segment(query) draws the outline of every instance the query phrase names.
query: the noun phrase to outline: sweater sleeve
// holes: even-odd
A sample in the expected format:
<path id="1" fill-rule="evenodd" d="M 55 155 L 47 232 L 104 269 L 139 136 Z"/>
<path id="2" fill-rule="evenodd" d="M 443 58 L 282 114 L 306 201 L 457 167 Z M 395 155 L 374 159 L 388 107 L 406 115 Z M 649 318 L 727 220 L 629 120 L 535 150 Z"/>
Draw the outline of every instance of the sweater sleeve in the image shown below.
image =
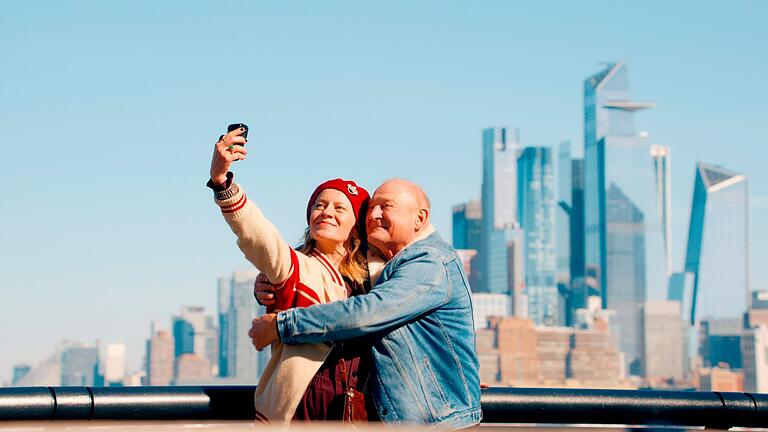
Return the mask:
<path id="1" fill-rule="evenodd" d="M 265 217 L 261 211 L 247 196 L 244 190 L 236 183 L 232 183 L 225 191 L 215 191 L 215 202 L 220 208 L 225 220 L 237 238 L 237 243 L 247 260 L 251 262 L 256 268 L 265 274 L 272 283 L 280 285 L 289 277 L 292 271 L 290 248 L 273 224 Z"/>

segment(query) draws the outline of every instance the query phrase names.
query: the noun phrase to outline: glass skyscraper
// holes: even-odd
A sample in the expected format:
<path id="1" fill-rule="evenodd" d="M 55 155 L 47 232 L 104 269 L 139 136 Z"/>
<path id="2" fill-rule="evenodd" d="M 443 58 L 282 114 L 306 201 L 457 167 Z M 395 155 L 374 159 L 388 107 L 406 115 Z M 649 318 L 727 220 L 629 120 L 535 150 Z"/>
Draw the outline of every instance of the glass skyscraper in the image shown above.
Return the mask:
<path id="1" fill-rule="evenodd" d="M 569 227 L 568 231 L 569 237 L 568 241 L 569 251 L 569 281 L 566 302 L 564 309 L 564 323 L 569 326 L 574 325 L 574 321 L 576 310 L 588 307 L 588 296 L 596 295 L 586 283 L 584 276 L 585 272 L 584 221 L 584 159 L 571 159 L 570 168 L 570 178 L 567 183 L 571 189 L 569 211 Z M 558 231 L 557 248 L 561 247 L 560 231 Z M 559 207 L 563 208 L 562 200 Z M 561 187 L 566 182 L 560 182 Z M 561 155 L 561 163 L 564 161 Z"/>
<path id="2" fill-rule="evenodd" d="M 457 205 L 453 207 L 452 227 L 452 234 L 453 246 L 460 254 L 464 263 L 466 272 L 473 292 L 479 291 L 483 289 L 482 278 L 482 270 L 480 264 L 479 253 L 482 247 L 482 209 L 480 199 L 475 199 L 463 204 Z"/>
<path id="3" fill-rule="evenodd" d="M 99 363 L 99 351 L 97 347 L 72 347 L 63 351 L 61 358 L 61 386 L 91 386 L 95 385 Z"/>
<path id="4" fill-rule="evenodd" d="M 669 146 L 652 145 L 651 148 L 651 155 L 653 159 L 656 179 L 657 215 L 660 221 L 664 244 L 665 254 L 665 264 L 668 277 L 672 275 L 672 234 L 671 211 L 671 151 Z"/>
<path id="5" fill-rule="evenodd" d="M 585 247 L 584 232 L 585 228 L 584 217 L 584 159 L 572 159 L 571 170 L 571 186 L 572 190 L 571 197 L 570 228 L 570 278 L 572 282 L 577 278 L 583 278 L 585 271 Z M 578 307 L 587 307 L 585 303 Z"/>
<path id="6" fill-rule="evenodd" d="M 556 263 L 555 185 L 552 149 L 544 147 L 526 147 L 518 160 L 518 206 L 521 226 L 524 233 L 524 249 L 525 291 L 528 302 L 528 317 L 538 325 L 555 326 L 559 325 L 558 291 L 555 276 L 557 268 Z"/>
<path id="7" fill-rule="evenodd" d="M 265 308 L 257 304 L 253 294 L 253 286 L 259 271 L 253 270 L 235 271 L 231 280 L 229 315 L 228 320 L 228 361 L 227 370 L 230 377 L 235 377 L 239 380 L 257 380 L 265 368 L 270 356 L 269 350 L 256 351 L 248 334 L 253 319 L 265 313 Z"/>
<path id="8" fill-rule="evenodd" d="M 206 314 L 203 306 L 182 306 L 178 316 L 172 317 L 175 352 L 176 360 L 184 354 L 196 354 L 199 358 L 207 360 L 212 373 L 219 374 L 219 333 L 214 317 Z"/>
<path id="9" fill-rule="evenodd" d="M 584 87 L 585 119 L 585 256 L 587 283 L 600 293 L 604 308 L 615 309 L 620 343 L 631 374 L 642 373 L 642 333 L 641 306 L 647 298 L 661 299 L 666 297 L 667 275 L 663 234 L 657 208 L 656 176 L 647 135 L 635 133 L 634 112 L 655 106 L 651 103 L 631 101 L 630 96 L 628 67 L 621 61 L 610 65 L 600 72 L 586 79 Z"/>
<path id="10" fill-rule="evenodd" d="M 230 347 L 229 338 L 230 328 L 229 321 L 231 301 L 231 291 L 232 287 L 230 278 L 219 278 L 217 282 L 217 304 L 219 323 L 219 350 L 218 361 L 219 367 L 218 376 L 223 377 L 229 376 L 229 351 Z"/>
<path id="11" fill-rule="evenodd" d="M 195 330 L 192 324 L 180 317 L 174 317 L 173 320 L 174 355 L 178 357 L 183 354 L 188 353 L 195 353 Z"/>
<path id="12" fill-rule="evenodd" d="M 746 176 L 724 168 L 704 163 L 697 163 L 685 264 L 685 270 L 693 274 L 693 295 L 689 319 L 692 324 L 705 320 L 735 318 L 741 317 L 747 310 L 750 295 L 749 278 L 748 210 L 748 184 Z"/>
<path id="13" fill-rule="evenodd" d="M 509 289 L 508 271 L 507 232 L 517 227 L 517 160 L 519 149 L 517 137 L 510 136 L 505 128 L 488 128 L 483 131 L 483 170 L 482 193 L 482 246 L 479 257 L 483 286 L 480 291 L 495 293 L 507 293 Z"/>
<path id="14" fill-rule="evenodd" d="M 571 268 L 571 228 L 572 202 L 573 198 L 571 145 L 570 141 L 565 141 L 560 144 L 558 148 L 558 161 L 557 168 L 558 172 L 557 203 L 555 211 L 556 215 L 557 239 L 556 245 L 557 255 L 557 272 L 556 277 L 558 285 L 564 285 L 566 288 L 570 286 L 571 277 L 570 272 Z"/>
<path id="15" fill-rule="evenodd" d="M 453 227 L 452 233 L 453 245 L 454 249 L 467 249 L 479 251 L 481 247 L 482 229 L 482 208 L 479 200 L 471 200 L 465 204 L 461 204 L 453 207 L 452 223 Z"/>

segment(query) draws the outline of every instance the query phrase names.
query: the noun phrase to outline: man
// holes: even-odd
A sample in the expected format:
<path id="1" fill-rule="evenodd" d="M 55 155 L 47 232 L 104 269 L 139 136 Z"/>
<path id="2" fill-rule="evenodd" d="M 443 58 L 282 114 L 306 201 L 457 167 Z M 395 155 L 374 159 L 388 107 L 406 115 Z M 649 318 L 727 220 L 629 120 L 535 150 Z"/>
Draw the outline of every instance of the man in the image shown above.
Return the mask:
<path id="1" fill-rule="evenodd" d="M 262 349 L 279 338 L 285 344 L 314 343 L 369 336 L 373 339 L 372 354 L 374 369 L 369 384 L 378 415 L 384 421 L 428 424 L 442 428 L 457 429 L 475 425 L 481 420 L 480 389 L 470 291 L 462 265 L 455 251 L 441 239 L 429 222 L 430 204 L 425 193 L 412 182 L 396 179 L 385 182 L 375 192 L 371 200 L 366 220 L 368 243 L 382 253 L 387 262 L 370 293 L 332 303 L 293 309 L 255 319 L 250 334 L 257 349 Z"/>

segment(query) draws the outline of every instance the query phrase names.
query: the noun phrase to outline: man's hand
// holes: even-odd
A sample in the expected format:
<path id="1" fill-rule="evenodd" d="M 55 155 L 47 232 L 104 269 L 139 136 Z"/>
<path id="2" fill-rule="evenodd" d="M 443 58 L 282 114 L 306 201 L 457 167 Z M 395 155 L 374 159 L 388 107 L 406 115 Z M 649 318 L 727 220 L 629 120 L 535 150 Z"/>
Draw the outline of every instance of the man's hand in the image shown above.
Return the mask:
<path id="1" fill-rule="evenodd" d="M 262 273 L 259 273 L 254 284 L 254 296 L 259 304 L 265 306 L 270 306 L 276 303 L 274 292 L 277 290 L 269 281 L 266 275 Z"/>
<path id="2" fill-rule="evenodd" d="M 276 314 L 267 314 L 253 320 L 251 328 L 248 333 L 252 340 L 252 343 L 257 350 L 260 351 L 271 344 L 278 339 Z"/>

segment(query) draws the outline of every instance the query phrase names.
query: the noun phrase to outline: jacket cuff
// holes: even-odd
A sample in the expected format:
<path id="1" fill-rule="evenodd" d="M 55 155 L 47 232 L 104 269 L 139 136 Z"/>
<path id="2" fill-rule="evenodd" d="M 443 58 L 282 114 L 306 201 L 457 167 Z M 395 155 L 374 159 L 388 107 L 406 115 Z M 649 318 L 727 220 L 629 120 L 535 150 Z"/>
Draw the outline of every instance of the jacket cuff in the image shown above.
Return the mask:
<path id="1" fill-rule="evenodd" d="M 239 186 L 235 183 L 231 183 L 225 190 L 221 191 L 214 191 L 214 195 L 215 199 L 219 201 L 223 201 L 231 198 L 235 196 L 239 193 Z"/>
<path id="2" fill-rule="evenodd" d="M 295 334 L 295 309 L 288 309 L 288 310 L 277 313 L 277 332 L 279 340 L 284 343 L 288 343 L 292 335 Z"/>
<path id="3" fill-rule="evenodd" d="M 230 198 L 236 194 L 236 190 L 232 193 L 230 190 L 233 184 L 233 174 L 230 170 L 226 175 L 226 181 L 220 184 L 214 183 L 211 178 L 206 184 L 206 186 L 213 190 L 216 199 L 220 200 L 224 200 Z"/>

